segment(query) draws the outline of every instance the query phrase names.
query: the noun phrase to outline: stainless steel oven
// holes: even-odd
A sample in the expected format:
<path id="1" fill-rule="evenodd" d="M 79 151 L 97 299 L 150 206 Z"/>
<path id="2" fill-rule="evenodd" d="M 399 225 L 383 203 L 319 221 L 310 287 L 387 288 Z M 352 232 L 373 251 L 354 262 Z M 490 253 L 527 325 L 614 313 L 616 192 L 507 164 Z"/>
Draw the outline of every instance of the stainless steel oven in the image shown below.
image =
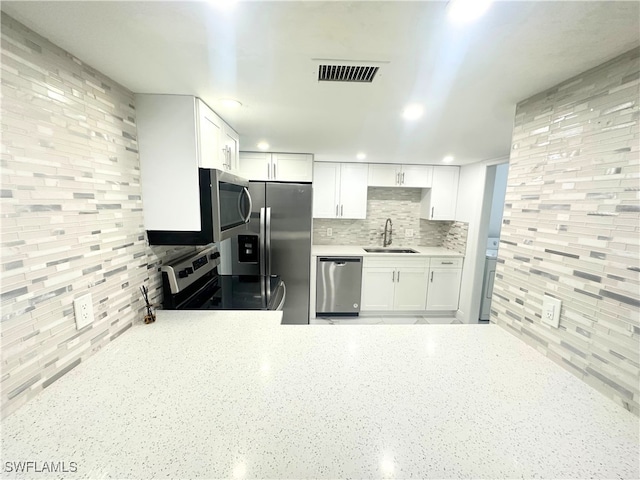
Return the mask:
<path id="1" fill-rule="evenodd" d="M 162 267 L 163 291 L 163 308 L 181 310 L 282 310 L 286 299 L 286 286 L 278 275 L 219 275 L 220 254 L 217 246 L 211 245 L 204 249 L 188 255 Z"/>

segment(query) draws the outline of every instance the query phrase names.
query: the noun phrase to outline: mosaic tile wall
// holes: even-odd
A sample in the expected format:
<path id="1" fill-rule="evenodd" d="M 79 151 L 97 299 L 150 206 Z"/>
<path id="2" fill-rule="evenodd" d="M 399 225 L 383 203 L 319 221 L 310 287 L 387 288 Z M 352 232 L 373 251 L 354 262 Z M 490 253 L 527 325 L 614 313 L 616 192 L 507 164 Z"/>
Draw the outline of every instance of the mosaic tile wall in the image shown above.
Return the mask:
<path id="1" fill-rule="evenodd" d="M 457 222 L 427 221 L 419 218 L 420 211 L 421 189 L 391 187 L 393 188 L 372 187 L 368 188 L 367 218 L 355 220 L 351 219 L 313 219 L 313 243 L 317 245 L 357 245 L 382 246 L 384 227 L 387 218 L 391 218 L 393 225 L 393 247 L 414 246 L 445 247 L 456 250 L 462 249 L 463 254 L 466 247 L 466 229 Z M 409 238 L 405 237 L 405 229 L 413 229 L 413 237 Z M 332 237 L 327 237 L 327 228 L 332 228 Z M 451 232 L 451 239 L 444 245 Z"/>
<path id="2" fill-rule="evenodd" d="M 2 351 L 1 369 L 2 417 L 6 416 L 143 318 L 139 286 L 145 284 L 151 288 L 154 301 L 159 301 L 160 277 L 157 271 L 163 260 L 173 258 L 191 249 L 147 249 L 143 228 L 142 205 L 133 94 L 2 13 L 2 148 L 1 152 L 2 184 L 0 192 L 2 231 L 1 246 L 2 290 L 2 309 L 0 326 Z M 88 292 L 92 294 L 95 321 L 78 332 L 75 327 L 73 299 Z"/>
<path id="3" fill-rule="evenodd" d="M 627 409 L 638 415 L 640 374 L 640 265 L 639 254 L 640 232 L 640 150 L 639 104 L 640 98 L 640 49 L 635 49 L 599 67 L 569 80 L 517 105 L 502 231 L 491 316 L 491 321 L 502 326 Z M 562 300 L 560 325 L 557 329 L 541 324 L 541 308 L 544 293 Z"/>

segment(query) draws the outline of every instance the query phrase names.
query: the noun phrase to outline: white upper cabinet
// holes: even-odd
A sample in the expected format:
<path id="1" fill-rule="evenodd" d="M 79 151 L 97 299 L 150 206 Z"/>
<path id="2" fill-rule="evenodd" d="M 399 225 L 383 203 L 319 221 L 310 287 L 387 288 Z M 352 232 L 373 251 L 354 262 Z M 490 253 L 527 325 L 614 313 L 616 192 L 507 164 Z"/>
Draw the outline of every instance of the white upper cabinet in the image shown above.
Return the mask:
<path id="1" fill-rule="evenodd" d="M 224 160 L 222 153 L 223 147 L 223 129 L 221 119 L 205 104 L 200 99 L 196 99 L 196 106 L 198 122 L 197 126 L 198 150 L 198 165 L 203 168 L 220 169 L 225 169 Z"/>
<path id="2" fill-rule="evenodd" d="M 432 187 L 432 180 L 434 168 L 435 167 L 423 165 L 402 165 L 401 178 L 401 186 L 405 187 L 424 188 L 428 188 Z"/>
<path id="3" fill-rule="evenodd" d="M 362 219 L 366 218 L 367 184 L 368 168 L 367 164 L 345 164 L 322 162 L 314 162 L 313 185 L 313 218 L 339 218 Z"/>
<path id="4" fill-rule="evenodd" d="M 313 156 L 309 154 L 272 153 L 273 176 L 273 180 L 284 181 L 311 182 L 313 178 Z"/>
<path id="5" fill-rule="evenodd" d="M 275 153 L 255 152 L 241 152 L 239 166 L 239 175 L 251 180 L 264 181 L 312 182 L 313 177 L 313 155 L 307 154 Z"/>
<path id="6" fill-rule="evenodd" d="M 240 152 L 239 167 L 239 176 L 252 180 L 259 181 L 270 181 L 271 158 L 271 154 L 262 152 Z"/>
<path id="7" fill-rule="evenodd" d="M 387 164 L 369 164 L 368 186 L 377 187 L 401 187 L 430 188 L 432 184 L 432 177 L 433 167 L 425 165 L 409 165 Z"/>
<path id="8" fill-rule="evenodd" d="M 368 186 L 379 187 L 390 187 L 399 186 L 400 165 L 386 164 L 369 164 L 368 179 Z"/>
<path id="9" fill-rule="evenodd" d="M 237 173 L 239 168 L 239 136 L 237 132 L 227 125 L 223 123 L 222 135 L 221 156 L 224 169 Z"/>
<path id="10" fill-rule="evenodd" d="M 203 102 L 194 96 L 182 95 L 136 94 L 135 99 L 143 197 L 144 201 L 144 224 L 146 230 L 165 230 L 188 231 L 200 230 L 199 167 L 231 170 L 231 164 L 224 154 L 225 132 L 234 134 L 237 149 L 237 134 L 227 125 Z"/>
<path id="11" fill-rule="evenodd" d="M 433 169 L 433 177 L 432 188 L 423 191 L 421 201 L 420 218 L 431 220 L 440 220 L 453 221 L 455 218 L 457 198 L 459 173 L 459 167 L 455 166 L 435 166 Z"/>
<path id="12" fill-rule="evenodd" d="M 239 135 L 228 125 L 200 99 L 196 99 L 196 105 L 198 122 L 197 130 L 199 149 L 199 166 L 203 168 L 209 168 L 236 172 L 238 164 L 239 144 Z"/>

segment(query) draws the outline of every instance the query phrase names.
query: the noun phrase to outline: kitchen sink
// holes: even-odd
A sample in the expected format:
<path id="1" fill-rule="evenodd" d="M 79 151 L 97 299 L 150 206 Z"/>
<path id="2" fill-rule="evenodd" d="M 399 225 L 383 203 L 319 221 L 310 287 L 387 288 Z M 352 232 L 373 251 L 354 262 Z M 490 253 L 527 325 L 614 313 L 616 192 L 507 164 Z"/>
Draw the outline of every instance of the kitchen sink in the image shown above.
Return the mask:
<path id="1" fill-rule="evenodd" d="M 419 253 L 414 250 L 412 249 L 404 249 L 382 248 L 364 248 L 365 251 L 369 253 Z"/>

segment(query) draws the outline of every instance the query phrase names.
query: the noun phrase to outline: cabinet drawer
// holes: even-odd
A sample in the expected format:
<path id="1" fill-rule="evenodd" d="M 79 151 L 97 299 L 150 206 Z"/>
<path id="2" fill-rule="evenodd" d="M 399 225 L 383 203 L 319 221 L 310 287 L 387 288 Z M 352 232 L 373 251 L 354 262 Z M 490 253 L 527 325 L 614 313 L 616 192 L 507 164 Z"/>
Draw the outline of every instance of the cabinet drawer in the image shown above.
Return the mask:
<path id="1" fill-rule="evenodd" d="M 462 258 L 458 257 L 431 257 L 430 264 L 431 268 L 462 268 Z"/>
<path id="2" fill-rule="evenodd" d="M 376 257 L 364 257 L 363 262 L 363 268 L 374 268 L 378 267 L 383 268 L 429 268 L 429 258 L 420 256 L 421 257 L 412 257 L 416 254 L 405 254 L 405 256 L 387 256 L 386 253 L 384 258 Z"/>

